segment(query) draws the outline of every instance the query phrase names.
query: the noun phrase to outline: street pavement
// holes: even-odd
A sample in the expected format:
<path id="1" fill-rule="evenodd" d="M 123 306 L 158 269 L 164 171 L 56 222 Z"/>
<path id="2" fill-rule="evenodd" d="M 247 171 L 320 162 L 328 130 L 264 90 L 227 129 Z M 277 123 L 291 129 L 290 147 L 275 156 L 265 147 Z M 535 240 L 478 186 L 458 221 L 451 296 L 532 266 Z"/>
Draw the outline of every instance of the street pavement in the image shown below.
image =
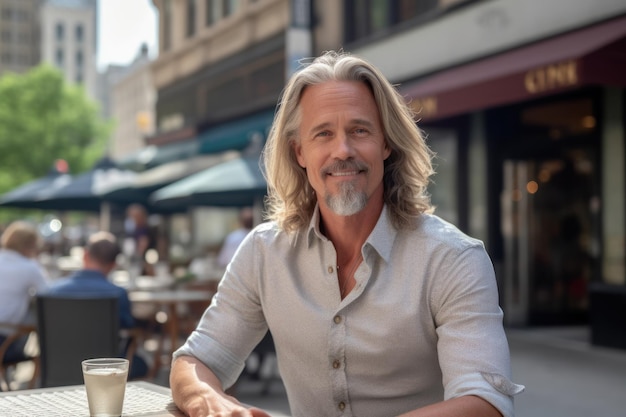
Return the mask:
<path id="1" fill-rule="evenodd" d="M 526 386 L 526 390 L 515 398 L 516 417 L 626 417 L 626 351 L 592 346 L 589 342 L 589 329 L 585 327 L 575 328 L 550 328 L 515 330 L 511 329 L 507 331 L 511 351 L 513 375 L 515 382 Z"/>

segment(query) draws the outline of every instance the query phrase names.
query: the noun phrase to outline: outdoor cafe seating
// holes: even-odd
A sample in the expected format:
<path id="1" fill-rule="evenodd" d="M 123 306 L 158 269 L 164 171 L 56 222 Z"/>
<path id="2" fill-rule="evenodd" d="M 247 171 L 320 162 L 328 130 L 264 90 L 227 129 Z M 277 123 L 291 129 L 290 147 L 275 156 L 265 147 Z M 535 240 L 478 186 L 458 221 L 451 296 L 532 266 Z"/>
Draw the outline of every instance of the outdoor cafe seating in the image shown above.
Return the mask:
<path id="1" fill-rule="evenodd" d="M 116 297 L 84 297 L 49 295 L 38 295 L 36 299 L 37 331 L 40 350 L 40 387 L 50 387 L 82 384 L 83 380 L 82 370 L 80 364 L 82 360 L 97 357 L 119 357 L 124 340 L 120 338 L 118 300 Z M 126 351 L 126 356 L 131 362 L 136 349 L 136 342 L 133 335 Z"/>
<path id="2" fill-rule="evenodd" d="M 32 352 L 29 352 L 24 355 L 17 358 L 12 358 L 8 356 L 8 352 L 9 346 L 17 340 L 23 337 L 29 337 L 29 341 L 36 331 L 35 325 L 20 324 L 16 324 L 0 322 L 0 328 L 6 329 L 10 329 L 11 331 L 6 338 L 0 345 L 0 391 L 8 391 L 12 389 L 12 380 L 11 376 L 18 364 L 26 362 L 32 362 L 34 369 L 33 373 L 28 385 L 29 388 L 34 388 L 39 371 L 39 358 L 36 349 Z"/>

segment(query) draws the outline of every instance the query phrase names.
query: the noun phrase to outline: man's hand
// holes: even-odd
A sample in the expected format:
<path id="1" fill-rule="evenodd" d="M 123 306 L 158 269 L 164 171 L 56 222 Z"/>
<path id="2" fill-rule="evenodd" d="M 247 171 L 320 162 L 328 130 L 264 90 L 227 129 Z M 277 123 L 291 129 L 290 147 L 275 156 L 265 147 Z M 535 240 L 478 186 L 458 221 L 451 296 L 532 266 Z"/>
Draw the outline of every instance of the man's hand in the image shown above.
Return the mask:
<path id="1" fill-rule="evenodd" d="M 189 401 L 186 411 L 187 415 L 191 417 L 271 417 L 267 412 L 257 408 L 248 408 L 244 406 L 232 397 L 225 397 L 221 399 L 209 399 L 201 397 L 196 397 Z"/>
<path id="2" fill-rule="evenodd" d="M 198 360 L 192 357 L 184 356 L 174 361 L 170 376 L 170 385 L 174 401 L 179 408 L 190 417 L 271 417 L 269 414 L 260 409 L 243 405 L 235 398 L 225 393 L 219 380 L 212 371 Z"/>

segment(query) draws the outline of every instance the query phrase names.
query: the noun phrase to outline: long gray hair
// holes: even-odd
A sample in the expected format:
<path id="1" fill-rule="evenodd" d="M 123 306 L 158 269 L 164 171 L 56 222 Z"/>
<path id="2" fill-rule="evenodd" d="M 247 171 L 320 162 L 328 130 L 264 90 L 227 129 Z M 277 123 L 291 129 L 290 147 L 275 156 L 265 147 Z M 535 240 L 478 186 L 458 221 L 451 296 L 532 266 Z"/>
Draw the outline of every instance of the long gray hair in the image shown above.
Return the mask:
<path id="1" fill-rule="evenodd" d="M 292 232 L 308 226 L 317 200 L 315 193 L 308 181 L 305 169 L 298 164 L 292 144 L 299 141 L 298 133 L 301 117 L 299 102 L 305 87 L 332 81 L 357 81 L 365 83 L 372 92 L 379 111 L 386 142 L 391 150 L 391 154 L 385 162 L 384 175 L 384 200 L 388 207 L 391 220 L 396 228 L 410 227 L 419 214 L 432 210 L 427 188 L 430 176 L 434 173 L 431 162 L 432 154 L 414 120 L 414 115 L 402 97 L 378 69 L 364 60 L 346 53 L 329 51 L 323 54 L 291 77 L 284 90 L 263 153 L 264 170 L 268 186 L 268 196 L 266 202 L 268 219 L 276 221 L 281 229 Z"/>

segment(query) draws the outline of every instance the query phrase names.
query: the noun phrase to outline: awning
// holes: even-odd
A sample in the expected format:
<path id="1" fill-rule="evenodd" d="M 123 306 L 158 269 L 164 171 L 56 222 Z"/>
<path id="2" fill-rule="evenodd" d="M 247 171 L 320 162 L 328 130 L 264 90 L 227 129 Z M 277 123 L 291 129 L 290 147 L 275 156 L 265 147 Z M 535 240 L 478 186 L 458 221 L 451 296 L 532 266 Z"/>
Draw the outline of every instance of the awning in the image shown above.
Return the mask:
<path id="1" fill-rule="evenodd" d="M 240 153 L 236 151 L 227 151 L 222 153 L 206 155 L 198 155 L 187 159 L 170 162 L 142 172 L 136 173 L 135 177 L 129 177 L 127 183 L 120 183 L 111 185 L 108 189 L 102 189 L 101 194 L 102 198 L 109 201 L 138 202 L 144 204 L 148 204 L 148 196 L 153 192 L 160 188 L 210 167 L 239 157 Z"/>
<path id="2" fill-rule="evenodd" d="M 259 157 L 247 157 L 234 159 L 212 167 L 162 188 L 153 193 L 150 197 L 152 205 L 159 209 L 173 209 L 177 207 L 199 206 L 241 207 L 252 206 L 267 193 L 267 185 L 259 165 Z"/>
<path id="3" fill-rule="evenodd" d="M 266 138 L 274 117 L 274 110 L 263 112 L 244 118 L 234 121 L 218 125 L 203 132 L 199 135 L 199 153 L 213 153 L 228 150 L 243 150 L 256 141 L 258 145 L 262 146 Z"/>
<path id="4" fill-rule="evenodd" d="M 626 86 L 626 15 L 618 18 L 545 40 L 507 52 L 444 71 L 400 88 L 401 94 L 407 98 L 420 120 L 433 120 L 561 92 L 592 84 Z"/>
<path id="5" fill-rule="evenodd" d="M 138 151 L 118 159 L 117 164 L 123 168 L 142 171 L 164 164 L 187 159 L 202 154 L 215 154 L 226 151 L 241 151 L 247 148 L 256 147 L 258 152 L 263 145 L 274 117 L 274 110 L 262 112 L 236 120 L 214 126 L 189 139 L 160 146 L 150 145 Z"/>
<path id="6" fill-rule="evenodd" d="M 118 165 L 125 168 L 140 171 L 155 167 L 159 165 L 174 161 L 188 158 L 198 154 L 199 143 L 194 139 L 161 146 L 150 145 L 136 152 L 117 160 Z"/>

